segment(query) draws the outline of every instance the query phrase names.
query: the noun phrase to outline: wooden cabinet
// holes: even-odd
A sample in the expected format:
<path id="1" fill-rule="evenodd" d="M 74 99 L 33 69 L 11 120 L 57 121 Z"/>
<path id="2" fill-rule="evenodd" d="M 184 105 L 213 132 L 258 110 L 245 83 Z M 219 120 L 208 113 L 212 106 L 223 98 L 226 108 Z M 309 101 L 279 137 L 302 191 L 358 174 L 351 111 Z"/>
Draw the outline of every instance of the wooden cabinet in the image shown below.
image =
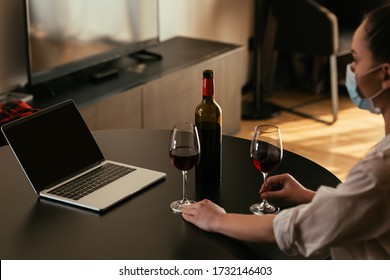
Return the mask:
<path id="1" fill-rule="evenodd" d="M 118 129 L 129 128 L 142 128 L 142 87 L 138 87 L 100 100 L 93 103 L 93 104 L 80 109 L 80 111 L 90 130 Z"/>

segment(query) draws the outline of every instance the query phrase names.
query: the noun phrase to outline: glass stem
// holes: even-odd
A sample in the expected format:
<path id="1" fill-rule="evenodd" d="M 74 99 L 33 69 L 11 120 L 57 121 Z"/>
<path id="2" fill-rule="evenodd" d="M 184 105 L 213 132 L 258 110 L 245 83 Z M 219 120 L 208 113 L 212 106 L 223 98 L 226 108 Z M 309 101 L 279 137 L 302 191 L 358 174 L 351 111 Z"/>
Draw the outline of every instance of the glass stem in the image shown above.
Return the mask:
<path id="1" fill-rule="evenodd" d="M 182 201 L 183 203 L 187 201 L 187 187 L 186 189 L 187 185 L 187 172 L 185 169 L 183 172 L 182 170 L 183 178 L 183 183 L 182 181 L 183 189 L 183 197 Z"/>
<path id="2" fill-rule="evenodd" d="M 263 184 L 266 182 L 267 176 L 269 174 L 265 173 L 262 172 L 263 176 L 264 179 Z M 266 206 L 268 203 L 266 198 L 265 197 L 262 199 L 262 203 Z"/>

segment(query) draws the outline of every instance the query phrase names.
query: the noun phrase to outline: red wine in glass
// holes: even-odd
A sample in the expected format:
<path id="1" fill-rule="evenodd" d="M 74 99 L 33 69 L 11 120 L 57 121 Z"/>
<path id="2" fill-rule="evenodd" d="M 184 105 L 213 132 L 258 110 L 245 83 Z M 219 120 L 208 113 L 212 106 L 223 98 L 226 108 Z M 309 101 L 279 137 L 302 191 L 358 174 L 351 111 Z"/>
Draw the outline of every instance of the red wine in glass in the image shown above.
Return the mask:
<path id="1" fill-rule="evenodd" d="M 173 165 L 180 170 L 185 170 L 187 171 L 191 169 L 195 166 L 198 161 L 199 156 L 199 152 L 197 149 L 189 147 L 181 147 L 170 151 L 170 159 Z"/>
<path id="2" fill-rule="evenodd" d="M 257 145 L 261 146 L 258 151 L 252 153 L 251 156 L 252 161 L 254 165 L 260 172 L 265 173 L 269 173 L 273 170 L 280 164 L 281 160 L 281 156 L 282 152 L 281 149 L 266 142 L 257 141 L 256 145 Z"/>

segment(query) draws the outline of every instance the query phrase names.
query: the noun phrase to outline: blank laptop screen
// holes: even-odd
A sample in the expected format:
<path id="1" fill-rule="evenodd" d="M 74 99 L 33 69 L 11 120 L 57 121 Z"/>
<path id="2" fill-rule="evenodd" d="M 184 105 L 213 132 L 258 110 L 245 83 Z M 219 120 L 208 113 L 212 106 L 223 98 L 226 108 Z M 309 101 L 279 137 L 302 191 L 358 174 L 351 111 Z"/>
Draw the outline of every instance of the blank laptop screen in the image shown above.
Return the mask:
<path id="1" fill-rule="evenodd" d="M 4 132 L 14 151 L 36 191 L 39 192 L 59 182 L 72 176 L 79 171 L 83 171 L 104 159 L 102 154 L 76 107 L 72 101 L 67 101 L 60 104 L 34 114 L 3 127 Z"/>

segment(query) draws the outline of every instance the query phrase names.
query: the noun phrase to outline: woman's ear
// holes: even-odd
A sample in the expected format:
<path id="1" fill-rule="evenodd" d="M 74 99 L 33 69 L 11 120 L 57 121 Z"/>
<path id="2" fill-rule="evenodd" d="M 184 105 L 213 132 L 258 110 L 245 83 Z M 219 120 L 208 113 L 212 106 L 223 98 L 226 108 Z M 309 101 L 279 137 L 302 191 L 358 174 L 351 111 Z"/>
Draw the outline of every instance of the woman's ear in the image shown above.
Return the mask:
<path id="1" fill-rule="evenodd" d="M 385 63 L 384 66 L 384 78 L 382 84 L 382 88 L 383 90 L 387 90 L 390 89 L 390 63 Z"/>

